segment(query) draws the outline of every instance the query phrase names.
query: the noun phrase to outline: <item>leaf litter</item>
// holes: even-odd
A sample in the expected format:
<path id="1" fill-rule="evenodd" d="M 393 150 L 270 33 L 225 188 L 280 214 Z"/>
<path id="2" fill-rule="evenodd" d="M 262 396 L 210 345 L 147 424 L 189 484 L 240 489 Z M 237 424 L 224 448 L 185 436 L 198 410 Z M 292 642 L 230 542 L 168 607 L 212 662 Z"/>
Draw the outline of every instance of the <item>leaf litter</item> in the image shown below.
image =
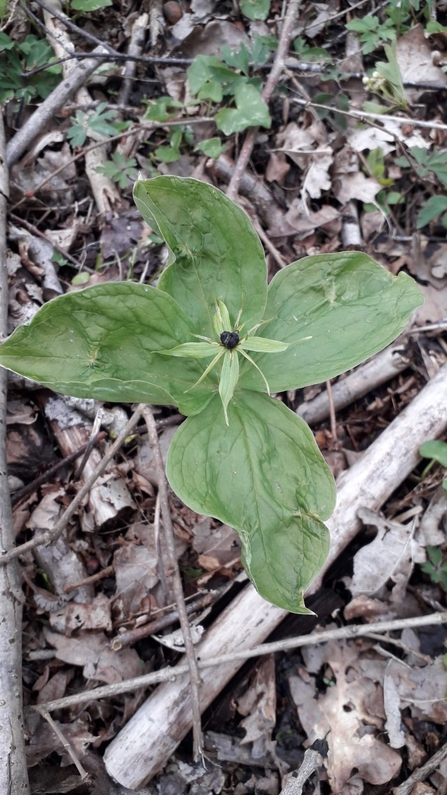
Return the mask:
<path id="1" fill-rule="evenodd" d="M 310 2 L 301 9 L 288 66 L 313 58 L 305 48 L 323 46 L 333 58 L 331 68 L 298 72 L 298 87 L 287 72 L 271 106 L 272 128 L 260 131 L 253 157 L 254 172 L 270 186 L 269 201 L 285 225 L 268 228 L 269 238 L 287 263 L 308 254 L 339 251 L 346 217 L 353 201 L 359 213 L 363 247 L 394 273 L 403 268 L 422 280 L 426 301 L 415 317 L 418 325 L 434 324 L 447 315 L 444 257 L 445 226 L 441 213 L 415 233 L 418 214 L 430 195 L 443 196 L 442 171 L 427 170 L 423 180 L 412 157 L 413 147 L 446 156 L 445 130 L 417 127 L 418 120 L 445 122 L 445 81 L 445 53 L 435 54 L 443 33 L 428 35 L 425 20 L 402 31 L 396 23 L 396 59 L 401 81 L 436 85 L 437 90 L 408 85 L 400 96 L 391 56 L 379 47 L 363 57 L 365 77 L 387 61 L 389 82 L 375 85 L 368 94 L 357 73 L 344 83 L 335 69 L 343 46 L 348 5 L 342 2 L 325 5 Z M 186 743 L 147 790 L 166 793 L 280 793 L 282 774 L 297 765 L 297 757 L 315 739 L 327 738 L 329 751 L 314 791 L 378 793 L 405 780 L 445 739 L 445 632 L 438 628 L 431 634 L 409 629 L 381 641 L 337 641 L 283 657 L 290 671 L 277 685 L 285 704 L 275 704 L 275 659 L 258 664 L 240 696 L 241 681 L 233 683 L 227 714 L 210 714 L 208 732 L 221 768 L 194 766 Z M 157 533 L 157 475 L 146 439 L 141 434 L 130 440 L 106 476 L 127 494 L 124 514 L 107 487 L 96 505 L 84 506 L 57 544 L 24 556 L 26 611 L 25 657 L 31 705 L 85 689 L 90 681 L 114 683 L 175 661 L 177 653 L 150 638 L 133 649 L 110 650 L 110 642 L 123 629 L 132 629 L 169 614 L 173 600 L 169 571 L 164 570 L 163 534 Z M 49 293 L 77 289 L 76 281 L 155 280 L 167 256 L 154 229 L 140 237 L 141 221 L 134 214 L 129 187 L 113 188 L 114 201 L 92 202 L 89 181 L 100 182 L 93 163 L 75 165 L 66 136 L 77 99 L 53 119 L 47 132 L 11 172 L 13 211 L 48 237 L 41 249 L 36 231 L 11 229 L 11 321 L 14 326 L 30 318 Z M 445 507 L 438 493 L 440 477 L 421 481 L 419 469 L 386 504 L 383 517 L 366 517 L 352 563 L 342 563 L 334 579 L 347 590 L 336 620 L 369 622 L 445 609 L 445 590 L 421 571 L 429 547 L 439 547 L 445 555 Z M 109 102 L 120 121 L 144 121 L 146 102 L 165 94 L 182 103 L 190 99 L 186 64 L 151 64 L 151 56 L 192 59 L 200 55 L 221 56 L 221 47 L 251 46 L 256 36 L 278 32 L 279 5 L 273 3 L 266 21 L 254 23 L 232 6 L 201 2 L 179 7 L 180 19 L 170 25 L 167 3 L 147 63 L 138 64 L 128 111 L 116 107 L 113 71 L 90 85 L 85 100 Z M 444 363 L 447 348 L 442 327 L 427 334 L 427 349 L 403 338 L 412 365 L 388 386 L 378 388 L 337 417 L 337 439 L 326 425 L 316 438 L 327 457 L 339 446 L 359 455 L 426 382 L 430 368 Z M 14 382 L 8 452 L 11 472 L 29 484 L 51 464 L 74 451 L 92 435 L 92 422 L 79 413 L 72 434 L 43 418 L 44 394 Z M 171 507 L 187 599 L 232 582 L 241 569 L 237 538 L 231 528 L 195 514 L 172 496 Z M 192 148 L 202 140 L 195 107 L 186 107 L 178 160 L 156 161 L 156 145 L 172 146 L 171 128 L 162 126 L 130 141 L 125 132 L 110 150 L 137 159 L 143 175 L 182 173 L 216 183 L 217 165 Z M 98 752 L 136 708 L 138 699 L 130 695 L 58 712 L 58 726 L 82 759 Z M 45 485 L 37 486 L 15 512 L 19 541 L 31 530 L 51 527 L 80 486 L 70 462 Z M 35 713 L 28 720 L 30 763 L 72 764 L 49 726 Z M 107 18 L 101 11 L 77 19 L 79 27 L 94 28 L 111 44 L 128 43 L 131 15 L 124 4 Z M 361 110 L 365 98 L 409 120 L 344 118 L 337 110 Z M 220 136 L 228 156 L 236 158 L 242 132 Z M 285 737 L 275 733 L 275 715 L 281 707 L 293 728 Z M 21 41 L 27 23 L 18 11 L 6 32 Z M 447 787 L 447 770 L 443 762 L 429 780 L 439 793 Z M 295 105 L 300 86 L 327 110 Z M 248 189 L 244 195 L 254 217 L 262 217 L 258 202 Z M 349 13 L 363 17 L 374 11 L 367 3 Z M 174 431 L 169 427 L 161 436 L 164 455 Z M 410 156 L 410 169 L 394 165 L 394 157 Z M 286 397 L 293 409 L 304 398 L 302 391 Z M 420 512 L 402 522 L 399 514 L 411 507 Z M 266 252 L 271 276 L 277 268 L 272 252 Z M 331 626 L 322 609 L 320 631 Z M 100 520 L 102 502 L 107 502 L 106 521 Z M 257 71 L 255 79 L 265 80 L 266 71 Z M 440 7 L 439 25 L 447 24 Z"/>

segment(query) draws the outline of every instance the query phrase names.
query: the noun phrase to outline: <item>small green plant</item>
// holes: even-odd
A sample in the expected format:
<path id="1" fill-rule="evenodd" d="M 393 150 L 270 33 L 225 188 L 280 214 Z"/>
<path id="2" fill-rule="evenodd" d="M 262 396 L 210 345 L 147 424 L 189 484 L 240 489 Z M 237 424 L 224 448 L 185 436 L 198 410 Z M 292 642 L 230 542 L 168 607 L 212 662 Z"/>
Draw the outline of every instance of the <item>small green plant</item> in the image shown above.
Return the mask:
<path id="1" fill-rule="evenodd" d="M 428 575 L 433 583 L 441 585 L 444 591 L 447 591 L 447 562 L 444 561 L 444 557 L 442 549 L 439 547 L 426 547 L 427 561 L 421 565 L 421 570 Z"/>
<path id="2" fill-rule="evenodd" d="M 443 188 L 447 189 L 447 150 L 432 150 L 422 147 L 412 147 L 405 156 L 400 157 L 395 160 L 395 164 L 403 168 L 412 168 L 420 180 L 433 184 L 440 183 Z M 441 225 L 447 228 L 447 197 L 441 194 L 432 196 L 422 203 L 418 214 L 416 226 L 419 230 L 440 216 Z"/>
<path id="3" fill-rule="evenodd" d="M 80 11 L 84 13 L 91 12 L 98 10 L 103 8 L 112 6 L 113 4 L 112 0 L 71 0 L 71 8 L 74 10 Z"/>
<path id="4" fill-rule="evenodd" d="M 122 154 L 117 152 L 112 155 L 112 161 L 108 161 L 102 166 L 96 168 L 96 171 L 110 178 L 114 181 L 117 182 L 120 188 L 125 189 L 128 185 L 130 181 L 134 181 L 138 176 L 138 172 L 136 168 L 138 162 L 133 158 L 127 158 Z"/>
<path id="5" fill-rule="evenodd" d="M 430 462 L 424 470 L 421 476 L 423 480 L 435 463 L 439 463 L 447 469 L 447 443 L 440 440 L 432 440 L 422 444 L 419 449 L 419 452 L 422 457 L 430 459 Z M 442 482 L 443 487 L 447 492 L 447 477 Z"/>
<path id="6" fill-rule="evenodd" d="M 396 43 L 384 46 L 387 62 L 376 62 L 374 71 L 371 76 L 363 77 L 363 82 L 366 88 L 372 93 L 378 94 L 381 98 L 388 102 L 388 106 L 383 105 L 376 103 L 367 102 L 363 103 L 363 109 L 369 112 L 384 113 L 393 108 L 398 108 L 406 110 L 408 106 L 401 74 L 396 55 Z"/>
<path id="7" fill-rule="evenodd" d="M 436 149 L 432 151 L 423 147 L 412 147 L 405 156 L 396 159 L 395 164 L 405 168 L 413 168 L 416 173 L 421 180 L 429 182 L 433 184 L 438 180 L 442 186 L 447 188 L 447 150 L 442 150 Z"/>
<path id="8" fill-rule="evenodd" d="M 403 330 L 413 310 L 422 302 L 421 293 L 411 278 L 401 272 L 397 278 L 360 251 L 306 257 L 279 271 L 267 286 L 267 268 L 262 246 L 246 214 L 213 186 L 189 178 L 159 177 L 135 183 L 134 199 L 144 219 L 168 246 L 169 260 L 156 288 L 129 282 L 108 283 L 64 295 L 43 306 L 28 325 L 20 326 L 0 348 L 0 364 L 62 393 L 108 401 L 142 402 L 176 406 L 188 417 L 173 437 L 167 460 L 167 476 L 174 491 L 196 513 L 211 515 L 235 528 L 242 538 L 244 567 L 258 590 L 269 601 L 293 612 L 307 613 L 302 594 L 323 564 L 329 550 L 329 535 L 325 523 L 335 505 L 335 482 L 304 420 L 269 395 L 323 381 L 351 368 L 387 345 Z"/>
<path id="9" fill-rule="evenodd" d="M 416 227 L 420 229 L 427 225 L 434 220 L 439 217 L 442 225 L 447 229 L 447 196 L 441 195 L 435 195 L 426 200 L 421 206 L 417 219 Z"/>
<path id="10" fill-rule="evenodd" d="M 323 48 L 310 46 L 303 38 L 300 37 L 294 40 L 294 48 L 297 55 L 302 61 L 313 62 L 321 61 L 326 62 L 332 61 L 332 57 L 328 51 Z"/>
<path id="11" fill-rule="evenodd" d="M 67 137 L 70 141 L 72 148 L 84 146 L 89 130 L 105 137 L 111 137 L 119 132 L 123 131 L 129 126 L 127 122 L 121 123 L 116 121 L 116 111 L 112 110 L 106 110 L 106 103 L 100 103 L 92 112 L 86 113 L 77 110 L 73 123 L 67 132 Z"/>
<path id="12" fill-rule="evenodd" d="M 240 0 L 240 9 L 243 15 L 252 20 L 266 20 L 269 14 L 270 8 L 270 0 Z"/>
<path id="13" fill-rule="evenodd" d="M 235 103 L 236 107 L 224 107 L 217 112 L 214 118 L 217 129 L 228 135 L 237 132 L 241 132 L 251 126 L 259 125 L 268 128 L 272 125 L 268 107 L 261 97 L 262 84 L 259 78 L 249 76 L 250 68 L 256 68 L 267 60 L 270 51 L 276 47 L 276 40 L 270 37 L 257 36 L 254 41 L 250 50 L 242 43 L 238 50 L 222 47 L 222 59 L 212 56 L 198 55 L 188 69 L 188 81 L 191 94 L 200 101 L 205 100 L 220 104 L 226 98 Z"/>
<path id="14" fill-rule="evenodd" d="M 365 55 L 372 52 L 386 43 L 394 40 L 396 36 L 394 26 L 394 22 L 390 19 L 386 19 L 384 23 L 380 23 L 378 17 L 369 14 L 361 19 L 354 19 L 346 24 L 346 28 L 359 34 L 360 42 L 363 46 L 363 52 Z"/>
<path id="15" fill-rule="evenodd" d="M 36 96 L 44 100 L 59 82 L 61 70 L 60 64 L 50 64 L 54 57 L 53 51 L 44 39 L 37 38 L 34 34 L 30 34 L 21 42 L 14 41 L 4 32 L 0 31 L 0 105 L 13 99 L 22 100 L 27 103 Z M 26 73 L 45 65 L 49 67 L 27 78 Z"/>

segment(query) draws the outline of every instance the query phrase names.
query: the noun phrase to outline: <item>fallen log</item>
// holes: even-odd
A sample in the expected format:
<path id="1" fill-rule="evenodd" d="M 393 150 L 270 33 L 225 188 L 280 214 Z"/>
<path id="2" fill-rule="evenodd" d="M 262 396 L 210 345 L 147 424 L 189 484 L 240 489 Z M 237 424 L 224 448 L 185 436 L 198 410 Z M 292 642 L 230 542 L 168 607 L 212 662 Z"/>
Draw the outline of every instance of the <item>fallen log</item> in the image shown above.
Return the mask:
<path id="1" fill-rule="evenodd" d="M 439 435 L 447 425 L 447 364 L 439 372 L 369 448 L 350 470 L 343 472 L 338 481 L 338 496 L 335 511 L 328 523 L 332 539 L 330 554 L 321 573 L 308 590 L 308 594 L 314 593 L 320 585 L 324 573 L 360 529 L 361 523 L 356 513 L 360 507 L 379 508 L 419 462 L 418 448 L 422 443 Z M 175 749 L 191 727 L 191 708 L 188 676 L 160 685 L 140 708 L 107 748 L 104 759 L 108 773 L 121 784 L 131 789 L 139 789 L 162 769 Z M 288 613 L 264 601 L 252 586 L 248 586 L 222 613 L 196 648 L 200 659 L 252 647 L 262 642 Z M 202 670 L 201 709 L 206 709 L 242 664 L 239 660 L 233 663 Z"/>

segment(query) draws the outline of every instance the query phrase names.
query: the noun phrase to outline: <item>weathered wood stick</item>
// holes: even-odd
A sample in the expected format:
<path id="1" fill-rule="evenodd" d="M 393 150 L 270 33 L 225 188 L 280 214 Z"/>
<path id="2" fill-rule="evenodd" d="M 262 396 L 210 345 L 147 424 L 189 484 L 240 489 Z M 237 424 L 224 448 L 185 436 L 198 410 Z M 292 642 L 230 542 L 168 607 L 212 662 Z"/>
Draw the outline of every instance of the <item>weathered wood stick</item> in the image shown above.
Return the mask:
<path id="1" fill-rule="evenodd" d="M 377 510 L 420 461 L 418 451 L 420 444 L 439 435 L 447 425 L 447 364 L 439 372 L 370 447 L 351 469 L 343 473 L 338 482 L 338 497 L 335 511 L 328 523 L 332 538 L 331 550 L 324 569 L 308 590 L 309 594 L 316 591 L 326 570 L 357 533 L 361 524 L 356 512 L 362 506 Z M 131 789 L 139 789 L 160 770 L 191 727 L 191 711 L 188 676 L 160 685 L 107 748 L 104 761 L 109 774 L 121 784 Z M 263 600 L 252 586 L 248 586 L 226 609 L 208 631 L 198 648 L 198 656 L 202 658 L 255 646 L 266 638 L 286 615 L 286 611 L 273 606 Z M 205 710 L 240 667 L 239 661 L 228 665 L 202 670 L 201 709 Z"/>
<path id="2" fill-rule="evenodd" d="M 373 389 L 390 380 L 409 365 L 409 361 L 404 357 L 401 347 L 395 345 L 387 348 L 362 365 L 358 367 L 341 380 L 332 385 L 332 394 L 335 410 L 343 409 L 359 398 L 369 393 Z M 329 402 L 327 391 L 323 391 L 313 399 L 302 403 L 295 412 L 311 425 L 319 422 L 329 417 Z"/>

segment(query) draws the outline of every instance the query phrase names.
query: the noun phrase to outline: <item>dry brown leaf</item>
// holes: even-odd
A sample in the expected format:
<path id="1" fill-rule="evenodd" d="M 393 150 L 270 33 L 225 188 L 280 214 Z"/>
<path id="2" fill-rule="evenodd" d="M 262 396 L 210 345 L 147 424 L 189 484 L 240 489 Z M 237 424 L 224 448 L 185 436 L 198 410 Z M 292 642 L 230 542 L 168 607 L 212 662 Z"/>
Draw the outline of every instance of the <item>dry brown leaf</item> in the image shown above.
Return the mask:
<path id="1" fill-rule="evenodd" d="M 405 575 L 408 579 L 411 574 L 414 562 L 422 562 L 425 556 L 423 552 L 414 541 L 413 537 L 414 527 L 413 523 L 405 525 L 384 519 L 374 512 L 368 509 L 360 509 L 359 516 L 365 525 L 374 526 L 377 530 L 377 534 L 372 542 L 362 547 L 356 554 L 354 558 L 354 573 L 348 586 L 354 597 L 362 593 L 369 595 L 373 594 L 391 578 L 401 571 L 405 571 Z"/>
<path id="2" fill-rule="evenodd" d="M 317 228 L 332 222 L 340 217 L 339 211 L 335 208 L 329 205 L 323 205 L 317 212 L 306 212 L 306 208 L 301 200 L 297 200 L 290 208 L 285 217 L 288 224 L 294 228 L 297 232 L 302 233 L 302 237 L 306 237 Z"/>
<path id="3" fill-rule="evenodd" d="M 59 659 L 70 664 L 83 667 L 83 674 L 86 679 L 91 679 L 113 684 L 141 674 L 141 662 L 135 649 L 122 649 L 115 652 L 110 649 L 108 638 L 101 632 L 87 632 L 81 631 L 76 638 L 63 636 L 44 627 L 44 635 L 48 643 L 56 649 L 55 656 Z"/>
<path id="4" fill-rule="evenodd" d="M 345 642 L 330 642 L 316 650 L 305 650 L 306 670 L 318 669 L 324 664 L 330 666 L 336 679 L 333 686 L 328 687 L 325 693 L 315 698 L 315 687 L 312 677 L 304 673 L 300 677 L 290 677 L 290 689 L 297 708 L 301 722 L 308 736 L 309 743 L 327 736 L 329 747 L 327 762 L 328 776 L 334 792 L 343 792 L 354 768 L 366 782 L 377 785 L 389 782 L 399 770 L 401 765 L 401 756 L 376 738 L 373 728 L 382 729 L 383 699 L 379 682 L 384 670 L 382 661 L 365 661 L 361 666 L 358 659 L 359 651 L 356 645 Z"/>
<path id="5" fill-rule="evenodd" d="M 427 83 L 437 84 L 441 87 L 447 87 L 447 76 L 440 67 L 434 65 L 432 57 L 432 50 L 428 42 L 425 38 L 423 26 L 419 24 L 415 26 L 398 38 L 396 46 L 396 58 L 404 82 Z M 423 90 L 412 88 L 405 90 L 407 98 L 410 103 L 416 102 L 423 92 Z"/>
<path id="6" fill-rule="evenodd" d="M 272 731 L 276 722 L 276 693 L 274 656 L 270 655 L 264 658 L 257 668 L 255 675 L 246 693 L 237 700 L 237 709 L 239 713 L 246 716 L 240 725 L 247 732 L 240 744 L 245 744 L 251 742 L 256 743 L 256 751 L 254 748 L 254 755 L 262 755 L 266 754 L 265 740 L 270 741 Z"/>
<path id="7" fill-rule="evenodd" d="M 435 658 L 431 664 L 424 667 L 416 667 L 410 668 L 396 660 L 391 660 L 387 672 L 394 680 L 401 704 L 401 710 L 409 707 L 413 717 L 430 721 L 443 725 L 447 720 L 447 704 L 446 700 L 447 688 L 447 671 L 445 667 L 443 657 L 439 656 Z"/>
<path id="8" fill-rule="evenodd" d="M 210 523 L 210 519 L 206 517 L 203 521 L 196 524 L 193 530 L 193 547 L 199 555 L 199 564 L 207 571 L 213 571 L 232 562 L 240 556 L 240 541 L 239 537 L 235 531 L 227 525 L 223 525 L 211 528 Z"/>
<path id="9" fill-rule="evenodd" d="M 285 177 L 290 170 L 291 166 L 287 163 L 284 153 L 271 152 L 265 173 L 265 177 L 268 182 L 276 181 L 278 184 L 283 185 Z"/>
<path id="10" fill-rule="evenodd" d="M 334 192 L 338 200 L 344 205 L 353 199 L 359 200 L 365 203 L 371 203 L 375 204 L 375 198 L 378 192 L 382 190 L 382 186 L 374 179 L 370 177 L 366 177 L 362 172 L 358 171 L 357 173 L 347 174 L 341 177 L 334 185 Z"/>
<path id="11" fill-rule="evenodd" d="M 112 627 L 110 601 L 105 595 L 100 593 L 95 597 L 91 603 L 69 603 L 64 607 L 57 611 L 50 613 L 49 620 L 50 626 L 56 631 L 70 636 L 75 630 L 81 629 L 86 630 L 101 629 L 107 631 L 111 631 Z"/>

